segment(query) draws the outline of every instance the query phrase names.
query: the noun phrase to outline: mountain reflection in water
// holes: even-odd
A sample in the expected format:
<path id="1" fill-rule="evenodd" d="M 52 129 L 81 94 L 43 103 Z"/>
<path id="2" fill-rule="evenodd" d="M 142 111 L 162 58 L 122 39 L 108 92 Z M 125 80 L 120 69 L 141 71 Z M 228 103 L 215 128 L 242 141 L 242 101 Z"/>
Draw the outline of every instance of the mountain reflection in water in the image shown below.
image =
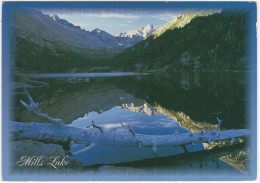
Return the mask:
<path id="1" fill-rule="evenodd" d="M 129 126 L 137 133 L 150 134 L 157 134 L 186 133 L 189 131 L 196 132 L 207 128 L 214 129 L 217 123 L 216 118 L 216 114 L 223 120 L 223 124 L 221 128 L 229 129 L 248 128 L 246 121 L 247 100 L 246 95 L 246 80 L 245 73 L 225 73 L 185 73 L 163 74 L 154 74 L 135 76 L 92 78 L 85 79 L 79 78 L 74 78 L 73 82 L 67 82 L 67 78 L 37 78 L 37 80 L 47 83 L 47 86 L 40 87 L 28 88 L 34 100 L 38 102 L 43 112 L 53 117 L 62 119 L 69 125 L 80 127 L 86 127 L 90 125 L 92 120 L 97 124 L 106 128 L 123 128 Z M 154 158 L 150 148 L 116 147 L 100 147 L 78 157 L 85 165 L 104 164 L 126 162 L 150 158 Z M 14 108 L 15 114 L 12 120 L 24 122 L 44 122 L 35 117 L 21 106 L 19 102 L 20 99 L 28 101 L 21 88 L 17 88 L 15 93 Z M 167 156 L 184 152 L 183 148 L 168 147 L 158 148 L 158 156 Z M 194 151 L 203 150 L 206 145 L 197 144 L 195 148 L 187 146 L 188 151 Z M 243 164 L 246 157 L 242 156 L 241 160 Z M 80 145 L 74 148 L 79 149 Z"/>

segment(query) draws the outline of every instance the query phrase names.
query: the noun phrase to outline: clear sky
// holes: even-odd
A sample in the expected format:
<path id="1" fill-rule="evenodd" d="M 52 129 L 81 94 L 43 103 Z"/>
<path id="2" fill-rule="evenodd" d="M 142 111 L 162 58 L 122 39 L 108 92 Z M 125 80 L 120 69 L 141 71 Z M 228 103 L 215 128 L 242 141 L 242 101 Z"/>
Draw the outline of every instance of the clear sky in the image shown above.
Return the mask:
<path id="1" fill-rule="evenodd" d="M 181 12 L 176 10 L 172 11 L 163 11 L 149 10 L 141 11 L 121 9 L 103 10 L 83 10 L 79 11 L 75 10 L 71 11 L 67 10 L 51 9 L 41 9 L 42 12 L 46 14 L 56 14 L 61 18 L 66 20 L 75 25 L 78 25 L 86 30 L 91 31 L 96 28 L 103 30 L 113 35 L 142 27 L 148 24 L 151 24 L 161 26 L 170 21 L 173 17 L 178 15 Z"/>

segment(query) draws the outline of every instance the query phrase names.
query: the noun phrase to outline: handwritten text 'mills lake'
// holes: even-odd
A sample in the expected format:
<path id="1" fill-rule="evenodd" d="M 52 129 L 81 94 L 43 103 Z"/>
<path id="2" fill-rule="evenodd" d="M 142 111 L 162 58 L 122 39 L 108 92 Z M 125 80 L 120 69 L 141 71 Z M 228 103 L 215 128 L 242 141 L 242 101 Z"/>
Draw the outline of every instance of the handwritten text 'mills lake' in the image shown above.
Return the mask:
<path id="1" fill-rule="evenodd" d="M 69 162 L 67 159 L 67 157 L 61 157 L 59 156 L 46 158 L 45 156 L 22 156 L 19 161 L 16 162 L 16 165 L 21 167 L 25 166 L 30 167 L 35 167 L 50 166 L 56 169 L 59 169 L 57 168 L 68 166 Z"/>

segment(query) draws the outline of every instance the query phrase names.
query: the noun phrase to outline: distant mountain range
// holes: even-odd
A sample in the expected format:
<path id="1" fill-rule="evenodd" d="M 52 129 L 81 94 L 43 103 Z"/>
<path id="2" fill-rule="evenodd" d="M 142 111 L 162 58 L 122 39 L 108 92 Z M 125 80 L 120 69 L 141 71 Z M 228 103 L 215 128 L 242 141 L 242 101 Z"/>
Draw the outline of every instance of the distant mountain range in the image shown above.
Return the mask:
<path id="1" fill-rule="evenodd" d="M 125 49 L 135 44 L 154 31 L 156 26 L 149 25 L 138 30 L 139 35 L 128 33 L 130 37 L 118 36 L 114 36 L 98 28 L 92 31 L 87 31 L 78 26 L 76 26 L 63 19 L 60 19 L 56 14 L 46 15 L 37 10 L 29 9 L 19 9 L 15 11 L 16 53 L 16 66 L 30 72 L 34 71 L 49 72 L 63 72 L 71 68 L 71 71 L 74 67 L 81 68 L 88 68 L 91 66 L 97 66 L 101 64 L 102 60 L 106 60 L 113 57 Z M 52 68 L 48 68 L 48 64 L 52 66 Z"/>
<path id="2" fill-rule="evenodd" d="M 187 11 L 182 13 L 161 27 L 151 25 L 147 25 L 141 28 L 118 34 L 114 36 L 98 28 L 92 31 L 87 31 L 65 20 L 61 19 L 56 15 L 45 15 L 40 11 L 28 9 L 19 9 L 15 11 L 15 25 L 14 29 L 16 34 L 15 65 L 21 72 L 98 72 L 123 71 L 152 72 L 163 72 L 182 71 L 186 70 L 193 71 L 244 70 L 248 69 L 248 57 L 246 49 L 247 33 L 247 14 L 244 12 L 228 12 L 216 10 Z"/>

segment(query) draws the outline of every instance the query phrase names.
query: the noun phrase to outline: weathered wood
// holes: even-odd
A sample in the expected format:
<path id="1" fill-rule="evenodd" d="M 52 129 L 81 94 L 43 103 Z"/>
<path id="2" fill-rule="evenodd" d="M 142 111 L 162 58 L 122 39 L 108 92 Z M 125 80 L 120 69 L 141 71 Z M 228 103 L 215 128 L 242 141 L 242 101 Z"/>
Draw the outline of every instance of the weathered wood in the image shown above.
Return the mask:
<path id="1" fill-rule="evenodd" d="M 48 121 L 55 124 L 60 125 L 64 125 L 64 124 L 63 120 L 59 119 L 55 119 L 51 117 L 46 114 L 44 114 L 40 112 L 42 110 L 39 108 L 39 104 L 34 102 L 32 97 L 30 95 L 26 88 L 24 86 L 24 90 L 29 100 L 30 104 L 25 103 L 24 101 L 20 100 L 21 104 L 29 111 L 30 111 L 36 116 L 40 118 Z"/>
<path id="2" fill-rule="evenodd" d="M 88 128 L 78 128 L 66 125 L 65 126 L 61 119 L 56 119 L 52 118 L 46 114 L 41 113 L 37 103 L 34 102 L 28 91 L 24 88 L 30 103 L 29 105 L 22 101 L 21 102 L 28 110 L 38 117 L 45 119 L 52 123 L 27 123 L 11 122 L 11 131 L 13 134 L 15 140 L 21 140 L 28 139 L 48 143 L 61 144 L 68 155 L 73 156 L 79 155 L 99 146 L 105 145 L 110 146 L 135 146 L 140 148 L 143 147 L 152 147 L 152 152 L 156 157 L 157 147 L 170 146 L 184 146 L 188 144 L 203 143 L 228 139 L 232 139 L 249 135 L 250 131 L 246 129 L 219 131 L 221 122 L 218 118 L 218 127 L 213 131 L 208 131 L 197 133 L 190 133 L 178 134 L 178 133 L 167 135 L 151 135 L 137 134 L 129 127 L 122 126 L 123 130 L 106 129 L 98 126 L 92 121 L 92 127 Z M 74 144 L 85 144 L 87 147 L 75 152 L 71 152 L 70 147 Z"/>
<path id="3" fill-rule="evenodd" d="M 105 145 L 112 146 L 125 146 L 148 147 L 152 147 L 153 153 L 156 153 L 156 148 L 166 146 L 181 146 L 183 145 L 209 142 L 235 138 L 249 135 L 249 130 L 245 129 L 234 130 L 218 131 L 209 131 L 197 133 L 174 134 L 168 135 L 151 135 L 137 134 L 133 135 L 130 131 L 117 132 L 111 129 L 107 130 L 103 129 L 103 133 L 97 128 L 94 127 L 85 129 L 68 126 L 57 126 L 56 124 L 40 123 L 27 123 L 11 122 L 12 132 L 16 140 L 20 140 L 27 139 L 49 143 L 60 144 L 67 144 L 71 143 L 80 144 L 84 144 L 87 146 L 91 145 L 88 149 L 86 147 L 84 151 L 80 150 L 80 152 L 86 152 L 94 147 Z M 78 151 L 74 153 L 68 153 L 72 155 L 72 156 L 80 154 Z"/>

